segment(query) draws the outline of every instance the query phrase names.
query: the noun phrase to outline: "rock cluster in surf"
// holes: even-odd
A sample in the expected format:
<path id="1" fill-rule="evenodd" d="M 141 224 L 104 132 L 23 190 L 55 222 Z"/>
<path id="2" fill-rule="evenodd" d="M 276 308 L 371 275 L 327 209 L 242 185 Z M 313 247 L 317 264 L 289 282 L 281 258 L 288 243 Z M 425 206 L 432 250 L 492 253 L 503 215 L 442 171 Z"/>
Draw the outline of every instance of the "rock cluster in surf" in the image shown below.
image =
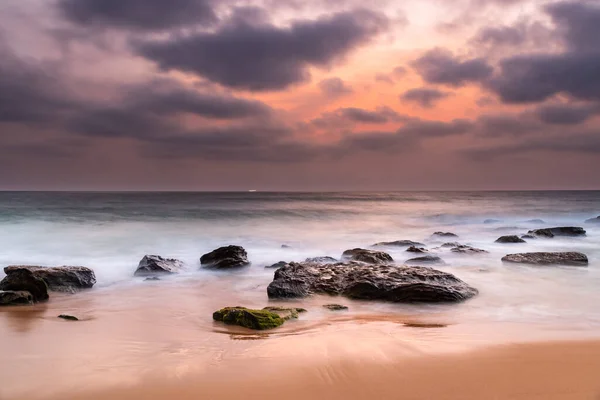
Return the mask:
<path id="1" fill-rule="evenodd" d="M 588 259 L 585 254 L 577 252 L 533 252 L 529 253 L 525 253 L 509 254 L 501 259 L 505 262 L 540 265 L 559 265 L 582 266 L 586 266 L 588 263 Z"/>

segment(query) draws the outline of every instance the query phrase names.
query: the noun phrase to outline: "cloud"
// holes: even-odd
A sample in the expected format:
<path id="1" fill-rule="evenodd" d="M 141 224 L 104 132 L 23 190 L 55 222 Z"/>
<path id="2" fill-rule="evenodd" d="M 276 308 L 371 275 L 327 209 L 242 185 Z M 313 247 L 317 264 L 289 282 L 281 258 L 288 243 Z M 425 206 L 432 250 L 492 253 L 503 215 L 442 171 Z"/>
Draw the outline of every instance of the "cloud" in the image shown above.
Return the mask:
<path id="1" fill-rule="evenodd" d="M 550 104 L 538 107 L 536 113 L 539 119 L 547 124 L 562 125 L 577 125 L 585 122 L 595 114 L 600 113 L 600 106 L 587 104 L 583 105 L 557 104 Z"/>
<path id="2" fill-rule="evenodd" d="M 427 83 L 438 84 L 443 84 L 455 87 L 462 86 L 467 83 L 484 81 L 492 75 L 493 69 L 484 58 L 461 59 L 453 55 L 450 51 L 441 48 L 437 48 L 427 52 L 422 56 L 411 63 L 412 67 L 416 70 Z"/>
<path id="3" fill-rule="evenodd" d="M 375 76 L 375 81 L 389 84 L 393 84 L 395 82 L 389 74 L 377 73 Z"/>
<path id="4" fill-rule="evenodd" d="M 341 78 L 337 77 L 325 79 L 319 82 L 318 86 L 322 93 L 329 97 L 339 97 L 348 94 L 353 93 L 352 87 L 346 84 Z"/>
<path id="5" fill-rule="evenodd" d="M 439 101 L 452 95 L 451 93 L 432 88 L 422 87 L 424 88 L 417 88 L 411 89 L 403 93 L 399 98 L 403 101 L 412 102 L 417 104 L 424 108 L 431 108 Z"/>
<path id="6" fill-rule="evenodd" d="M 545 7 L 546 12 L 550 15 L 558 30 L 563 36 L 570 50 L 598 52 L 598 39 L 600 36 L 600 6 L 596 3 L 581 1 L 561 1 L 563 2 L 551 3 Z"/>
<path id="7" fill-rule="evenodd" d="M 512 46 L 517 46 L 524 43 L 527 39 L 527 32 L 524 24 L 520 24 L 513 26 L 490 26 L 481 28 L 472 40 L 473 43 L 494 46 L 503 46 L 507 45 Z"/>
<path id="8" fill-rule="evenodd" d="M 345 128 L 355 123 L 368 124 L 383 124 L 391 122 L 405 122 L 408 118 L 399 114 L 395 111 L 388 107 L 380 107 L 373 111 L 360 108 L 350 107 L 348 108 L 340 108 L 332 112 L 325 113 L 318 118 L 312 120 L 311 124 L 319 128 Z"/>
<path id="9" fill-rule="evenodd" d="M 517 138 L 537 132 L 545 128 L 537 121 L 531 118 L 525 113 L 520 113 L 518 114 L 492 114 L 480 116 L 476 121 L 479 135 L 486 137 L 508 137 Z"/>
<path id="10" fill-rule="evenodd" d="M 72 22 L 86 27 L 90 26 L 142 30 L 161 30 L 186 25 L 199 24 L 204 26 L 213 24 L 218 20 L 210 0 L 171 0 L 167 1 L 161 0 L 59 0 L 58 5 L 59 9 L 66 18 Z"/>
<path id="11" fill-rule="evenodd" d="M 185 36 L 175 37 L 162 41 L 139 41 L 134 43 L 134 49 L 141 55 L 157 63 L 162 70 L 177 70 L 196 74 L 228 87 L 257 91 L 285 89 L 291 85 L 304 82 L 310 79 L 309 67 L 327 67 L 340 60 L 351 51 L 372 39 L 387 26 L 387 20 L 384 15 L 367 10 L 361 9 L 350 12 L 342 12 L 312 20 L 300 20 L 292 22 L 289 27 L 281 27 L 270 24 L 258 25 L 251 25 L 235 20 L 226 23 L 213 32 L 199 32 Z"/>

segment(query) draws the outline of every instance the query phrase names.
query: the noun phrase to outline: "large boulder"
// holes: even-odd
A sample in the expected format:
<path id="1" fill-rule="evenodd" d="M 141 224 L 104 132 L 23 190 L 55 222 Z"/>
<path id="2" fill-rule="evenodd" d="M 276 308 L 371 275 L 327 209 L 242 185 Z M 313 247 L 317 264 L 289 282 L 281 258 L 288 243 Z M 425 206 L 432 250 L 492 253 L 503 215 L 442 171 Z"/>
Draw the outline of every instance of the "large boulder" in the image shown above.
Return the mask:
<path id="1" fill-rule="evenodd" d="M 488 253 L 488 251 L 470 246 L 466 245 L 462 245 L 458 244 L 458 245 L 451 248 L 450 251 L 455 253 L 466 254 L 479 254 Z"/>
<path id="2" fill-rule="evenodd" d="M 409 240 L 396 240 L 398 241 L 386 242 L 382 242 L 376 243 L 371 247 L 404 247 L 417 246 L 421 247 L 426 245 L 422 243 Z"/>
<path id="3" fill-rule="evenodd" d="M 13 269 L 0 283 L 0 290 L 5 291 L 12 291 L 19 292 L 24 291 L 30 293 L 34 302 L 46 301 L 49 298 L 48 293 L 48 287 L 45 281 L 38 276 L 34 275 L 29 269 Z"/>
<path id="4" fill-rule="evenodd" d="M 589 223 L 600 224 L 600 216 L 599 216 L 595 218 L 591 218 L 585 221 L 587 223 Z"/>
<path id="5" fill-rule="evenodd" d="M 6 291 L 0 290 L 0 306 L 11 305 L 28 305 L 33 304 L 33 297 L 30 292 L 24 291 Z"/>
<path id="6" fill-rule="evenodd" d="M 287 320 L 293 318 L 297 318 L 299 312 L 306 311 L 302 309 L 275 307 L 267 307 L 261 310 L 251 309 L 237 306 L 235 307 L 226 307 L 213 313 L 213 319 L 231 325 L 236 325 L 256 330 L 263 330 L 272 329 L 281 326 Z"/>
<path id="7" fill-rule="evenodd" d="M 359 248 L 344 251 L 342 255 L 342 259 L 349 260 L 358 261 L 371 264 L 375 264 L 393 262 L 393 258 L 386 252 L 363 249 Z"/>
<path id="8" fill-rule="evenodd" d="M 417 258 L 412 258 L 406 261 L 407 264 L 444 264 L 444 262 L 440 257 L 432 255 L 425 255 L 427 256 L 415 257 Z"/>
<path id="9" fill-rule="evenodd" d="M 240 267 L 246 266 L 250 264 L 247 257 L 247 252 L 243 247 L 234 245 L 221 247 L 203 255 L 200 259 L 201 265 L 203 266 L 220 269 Z"/>
<path id="10" fill-rule="evenodd" d="M 287 266 L 277 270 L 274 275 L 274 279 L 267 288 L 267 293 L 270 298 L 297 298 L 317 294 L 341 295 L 357 299 L 381 300 L 395 302 L 455 302 L 467 299 L 477 294 L 477 290 L 450 274 L 430 268 L 387 265 L 368 265 L 356 262 L 330 264 L 308 263 L 291 263 Z"/>
<path id="11" fill-rule="evenodd" d="M 526 241 L 516 235 L 509 235 L 505 236 L 501 236 L 494 242 L 499 243 L 525 243 Z"/>
<path id="12" fill-rule="evenodd" d="M 543 265 L 559 265 L 582 266 L 586 266 L 588 263 L 588 259 L 585 254 L 577 252 L 533 252 L 531 253 L 525 253 L 509 254 L 502 258 L 503 263 L 504 262 L 528 264 Z"/>
<path id="13" fill-rule="evenodd" d="M 184 265 L 182 261 L 175 259 L 167 259 L 157 255 L 145 255 L 139 263 L 134 275 L 137 276 L 148 276 L 155 275 L 172 274 L 180 272 Z"/>
<path id="14" fill-rule="evenodd" d="M 7 266 L 4 270 L 8 276 L 16 272 L 25 270 L 30 272 L 35 276 L 44 280 L 47 285 L 49 290 L 60 292 L 68 292 L 72 293 L 82 289 L 87 289 L 92 287 L 96 282 L 95 272 L 90 268 L 78 266 L 45 267 L 33 266 Z"/>
<path id="15" fill-rule="evenodd" d="M 426 253 L 429 251 L 423 247 L 411 246 L 405 250 L 408 252 L 417 253 Z"/>
<path id="16" fill-rule="evenodd" d="M 531 230 L 527 233 L 537 236 L 551 238 L 555 236 L 585 236 L 586 232 L 583 228 L 579 227 L 554 227 L 552 228 L 548 228 Z"/>

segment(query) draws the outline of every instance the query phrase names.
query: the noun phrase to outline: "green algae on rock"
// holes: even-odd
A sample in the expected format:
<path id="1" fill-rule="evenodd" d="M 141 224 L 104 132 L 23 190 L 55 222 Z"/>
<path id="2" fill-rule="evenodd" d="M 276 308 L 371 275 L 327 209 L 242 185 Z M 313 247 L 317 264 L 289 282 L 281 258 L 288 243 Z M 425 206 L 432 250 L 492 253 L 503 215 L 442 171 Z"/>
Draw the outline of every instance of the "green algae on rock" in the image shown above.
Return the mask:
<path id="1" fill-rule="evenodd" d="M 260 330 L 272 329 L 281 326 L 286 320 L 299 317 L 297 313 L 307 311 L 299 308 L 267 307 L 261 310 L 251 309 L 237 306 L 235 307 L 226 307 L 213 313 L 213 319 L 231 325 L 237 325 L 251 329 Z"/>

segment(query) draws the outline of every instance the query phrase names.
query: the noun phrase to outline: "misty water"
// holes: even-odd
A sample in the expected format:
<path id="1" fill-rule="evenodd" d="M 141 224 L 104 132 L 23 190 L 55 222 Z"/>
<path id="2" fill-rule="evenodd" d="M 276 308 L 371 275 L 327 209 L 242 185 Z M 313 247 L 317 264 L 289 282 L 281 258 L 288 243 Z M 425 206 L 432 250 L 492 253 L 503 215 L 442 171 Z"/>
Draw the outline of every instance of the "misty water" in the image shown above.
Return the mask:
<path id="1" fill-rule="evenodd" d="M 600 326 L 600 224 L 585 224 L 584 220 L 600 215 L 600 192 L 453 192 L 335 193 L 37 193 L 11 192 L 0 193 L 0 265 L 83 265 L 95 270 L 99 282 L 92 291 L 100 296 L 115 290 L 150 284 L 132 275 L 145 253 L 180 259 L 186 263 L 186 272 L 152 284 L 164 289 L 190 282 L 204 282 L 205 293 L 216 304 L 229 305 L 232 298 L 258 305 L 267 302 L 266 287 L 272 279 L 273 269 L 263 268 L 278 261 L 301 261 L 308 257 L 331 256 L 338 258 L 345 249 L 367 247 L 377 242 L 407 239 L 422 242 L 431 249 L 447 241 L 454 241 L 490 251 L 481 255 L 455 254 L 446 249 L 436 250 L 446 264 L 435 268 L 453 273 L 480 291 L 479 296 L 460 304 L 435 306 L 358 302 L 350 312 L 364 313 L 434 313 L 442 311 L 458 322 L 501 322 L 522 323 L 568 331 L 592 331 Z M 581 251 L 589 257 L 589 267 L 538 267 L 503 264 L 500 259 L 506 254 L 532 251 Z M 248 251 L 251 267 L 234 271 L 211 271 L 200 267 L 199 256 L 227 244 L 241 245 Z M 520 244 L 493 243 L 500 235 L 525 234 L 530 229 L 554 226 L 583 226 L 587 231 L 586 237 L 556 237 L 552 239 L 536 239 Z M 402 248 L 386 248 L 399 265 L 415 255 Z M 439 239 L 431 236 L 434 231 L 451 231 L 459 238 Z M 493 223 L 483 223 L 489 219 L 499 220 Z M 545 222 L 528 222 L 538 218 Z"/>

